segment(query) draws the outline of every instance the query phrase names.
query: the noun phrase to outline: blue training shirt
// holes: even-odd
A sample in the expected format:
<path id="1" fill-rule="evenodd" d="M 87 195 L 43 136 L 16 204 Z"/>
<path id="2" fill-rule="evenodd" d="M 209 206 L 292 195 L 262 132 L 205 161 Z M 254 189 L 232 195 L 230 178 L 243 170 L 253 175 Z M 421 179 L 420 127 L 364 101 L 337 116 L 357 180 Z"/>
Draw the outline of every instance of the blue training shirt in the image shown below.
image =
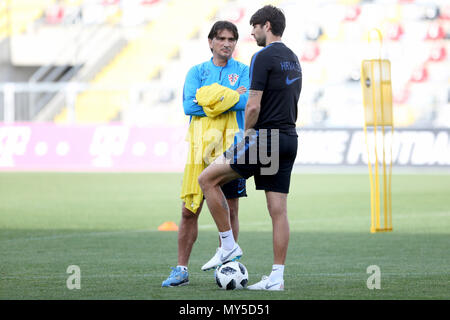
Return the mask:
<path id="1" fill-rule="evenodd" d="M 247 89 L 246 93 L 241 95 L 239 101 L 228 111 L 236 111 L 236 117 L 239 128 L 242 134 L 244 129 L 245 109 L 248 99 L 249 81 L 249 70 L 248 66 L 231 58 L 225 67 L 215 66 L 211 57 L 210 60 L 194 66 L 189 70 L 184 84 L 183 95 L 183 105 L 185 114 L 191 116 L 206 116 L 201 106 L 194 102 L 196 93 L 198 88 L 216 83 L 229 88 L 235 90 L 241 86 L 243 86 Z M 236 140 L 240 140 L 241 136 Z"/>

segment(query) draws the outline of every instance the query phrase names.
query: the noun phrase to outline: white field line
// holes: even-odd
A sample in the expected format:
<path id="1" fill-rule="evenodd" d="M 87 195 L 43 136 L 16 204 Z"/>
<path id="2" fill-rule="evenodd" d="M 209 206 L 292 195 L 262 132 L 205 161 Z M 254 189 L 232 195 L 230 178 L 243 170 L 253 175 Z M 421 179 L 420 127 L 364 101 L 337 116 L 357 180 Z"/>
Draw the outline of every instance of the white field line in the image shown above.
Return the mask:
<path id="1" fill-rule="evenodd" d="M 28 241 L 51 240 L 70 238 L 87 237 L 106 236 L 133 233 L 155 232 L 158 230 L 150 229 L 144 229 L 140 230 L 129 230 L 109 231 L 85 232 L 64 234 L 52 235 L 48 236 L 19 238 L 4 240 L 0 240 L 0 243 L 13 243 L 19 241 Z M 289 224 L 302 224 L 328 222 L 347 222 L 357 220 L 364 220 L 370 221 L 370 216 L 365 217 L 359 216 L 354 217 L 339 217 L 304 219 L 289 220 Z M 435 218 L 442 217 L 450 217 L 450 212 L 432 212 L 425 214 L 393 214 L 393 220 L 401 219 L 420 218 L 425 219 L 431 217 Z M 242 224 L 242 226 L 271 226 L 271 221 L 255 222 L 247 222 Z M 216 224 L 201 224 L 197 227 L 201 230 L 216 230 Z"/>
<path id="2" fill-rule="evenodd" d="M 100 279 L 123 278 L 137 278 L 160 277 L 166 277 L 167 273 L 137 274 L 104 274 L 92 274 L 88 275 L 82 274 L 81 279 Z M 69 276 L 67 274 L 59 273 L 60 274 L 48 275 L 25 275 L 21 274 L 1 276 L 0 280 L 22 280 L 27 279 L 31 280 L 36 279 L 42 279 L 46 280 L 51 279 L 65 279 Z M 299 273 L 292 277 L 357 277 L 366 278 L 368 275 L 364 272 L 342 273 Z M 402 278 L 409 277 L 437 276 L 441 275 L 447 277 L 450 273 L 448 272 L 382 272 L 382 276 L 401 276 Z M 214 273 L 207 273 L 203 272 L 201 273 L 191 273 L 196 278 L 212 278 Z M 262 276 L 263 275 L 255 274 L 253 278 Z M 348 280 L 354 280 L 359 281 L 362 279 L 345 279 Z M 288 278 L 291 276 L 287 275 L 285 276 Z"/>

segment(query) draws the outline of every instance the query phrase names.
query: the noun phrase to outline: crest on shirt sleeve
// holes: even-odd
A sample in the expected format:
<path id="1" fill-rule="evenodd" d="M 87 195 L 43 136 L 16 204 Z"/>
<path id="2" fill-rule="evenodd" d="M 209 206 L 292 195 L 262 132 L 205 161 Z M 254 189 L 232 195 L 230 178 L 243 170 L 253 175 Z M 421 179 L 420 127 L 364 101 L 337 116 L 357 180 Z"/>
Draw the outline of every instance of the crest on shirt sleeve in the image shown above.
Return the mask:
<path id="1" fill-rule="evenodd" d="M 234 73 L 233 74 L 229 74 L 228 77 L 229 81 L 231 86 L 234 86 L 238 80 L 239 79 L 239 75 Z"/>

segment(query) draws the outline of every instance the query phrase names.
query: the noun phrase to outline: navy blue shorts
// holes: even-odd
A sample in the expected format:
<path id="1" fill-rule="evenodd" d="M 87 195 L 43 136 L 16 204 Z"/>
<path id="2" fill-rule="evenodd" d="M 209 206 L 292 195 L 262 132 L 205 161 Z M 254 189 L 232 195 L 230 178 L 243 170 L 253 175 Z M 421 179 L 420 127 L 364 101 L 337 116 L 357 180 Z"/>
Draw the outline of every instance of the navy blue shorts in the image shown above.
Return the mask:
<path id="1" fill-rule="evenodd" d="M 232 169 L 245 179 L 254 176 L 255 185 L 257 190 L 261 190 L 285 193 L 289 193 L 290 181 L 292 169 L 297 155 L 298 141 L 297 135 L 288 134 L 277 131 L 279 130 L 261 129 L 251 135 L 247 135 L 240 143 L 232 145 L 224 154 L 227 159 L 231 161 L 230 165 Z"/>
<path id="2" fill-rule="evenodd" d="M 231 199 L 243 197 L 247 197 L 246 188 L 246 180 L 242 178 L 238 178 L 238 179 L 233 180 L 221 186 L 221 188 L 226 198 L 227 199 Z"/>

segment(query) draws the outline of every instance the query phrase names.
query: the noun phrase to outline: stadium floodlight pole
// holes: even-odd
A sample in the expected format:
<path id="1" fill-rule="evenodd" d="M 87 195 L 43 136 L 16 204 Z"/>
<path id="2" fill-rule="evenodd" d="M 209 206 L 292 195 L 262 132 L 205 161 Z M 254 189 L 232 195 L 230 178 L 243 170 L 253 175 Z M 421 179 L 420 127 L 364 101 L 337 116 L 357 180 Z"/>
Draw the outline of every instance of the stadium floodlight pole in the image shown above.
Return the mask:
<path id="1" fill-rule="evenodd" d="M 392 101 L 391 72 L 390 61 L 386 59 L 382 59 L 381 51 L 382 39 L 382 34 L 378 29 L 374 29 L 369 32 L 369 43 L 371 43 L 374 34 L 379 44 L 379 50 L 377 58 L 362 61 L 361 72 L 361 84 L 363 93 L 364 115 L 365 119 L 364 128 L 368 157 L 368 163 L 371 192 L 371 233 L 387 231 L 392 231 L 392 192 L 391 188 L 392 166 L 392 144 L 394 128 Z M 382 192 L 380 192 L 379 163 L 380 160 L 378 146 L 378 127 L 381 127 L 382 143 L 382 173 L 383 179 Z M 389 146 L 390 150 L 389 167 L 389 172 L 387 172 L 386 153 L 386 127 L 391 127 L 391 133 Z M 371 150 L 367 130 L 368 126 L 373 128 L 373 156 L 371 160 Z M 381 196 L 383 200 L 383 226 L 381 226 L 381 219 L 380 212 L 381 211 L 380 200 Z"/>

